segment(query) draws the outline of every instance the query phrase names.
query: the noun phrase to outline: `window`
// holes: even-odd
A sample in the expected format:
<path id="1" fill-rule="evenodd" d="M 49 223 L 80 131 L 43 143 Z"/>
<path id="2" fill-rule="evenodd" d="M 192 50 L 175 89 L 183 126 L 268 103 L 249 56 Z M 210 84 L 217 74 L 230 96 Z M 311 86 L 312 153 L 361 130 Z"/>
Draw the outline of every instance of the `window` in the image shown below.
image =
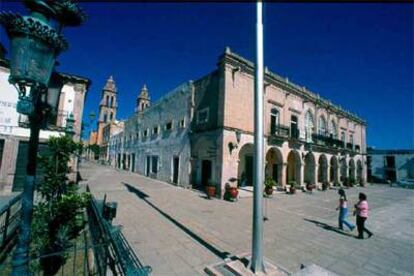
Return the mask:
<path id="1" fill-rule="evenodd" d="M 272 135 L 275 134 L 277 128 L 279 124 L 279 111 L 277 109 L 273 108 L 271 109 L 270 128 L 270 132 Z"/>
<path id="2" fill-rule="evenodd" d="M 110 116 L 110 121 L 114 120 L 113 119 L 113 113 L 111 111 Z"/>
<path id="3" fill-rule="evenodd" d="M 318 134 L 324 136 L 326 136 L 327 131 L 326 122 L 325 118 L 322 116 L 320 116 L 319 119 L 318 126 L 319 124 L 318 130 Z"/>
<path id="4" fill-rule="evenodd" d="M 209 115 L 209 108 L 205 108 L 197 112 L 197 122 L 198 124 L 207 123 L 209 118 L 208 119 Z"/>
<path id="5" fill-rule="evenodd" d="M 106 106 L 109 106 L 109 97 L 107 94 L 106 99 Z"/>
<path id="6" fill-rule="evenodd" d="M 330 133 L 332 137 L 332 138 L 337 139 L 337 129 L 336 124 L 334 120 L 332 120 L 331 123 L 330 129 Z"/>
<path id="7" fill-rule="evenodd" d="M 145 129 L 143 132 L 143 137 L 147 137 L 148 135 L 148 129 Z"/>
<path id="8" fill-rule="evenodd" d="M 171 121 L 167 123 L 165 127 L 166 130 L 171 130 L 172 128 L 172 121 Z"/>
<path id="9" fill-rule="evenodd" d="M 158 135 L 159 131 L 159 130 L 158 126 L 157 126 L 153 128 L 153 133 L 154 135 Z"/>
<path id="10" fill-rule="evenodd" d="M 103 122 L 106 123 L 107 121 L 107 114 L 105 113 L 104 115 Z"/>
<path id="11" fill-rule="evenodd" d="M 349 139 L 349 144 L 350 142 L 353 146 L 354 143 L 353 138 L 353 134 L 350 134 Z"/>
<path id="12" fill-rule="evenodd" d="M 341 140 L 345 146 L 346 140 L 345 133 L 343 130 L 341 133 Z"/>
<path id="13" fill-rule="evenodd" d="M 298 117 L 294 115 L 292 115 L 291 118 L 291 137 L 295 138 L 299 138 L 299 130 L 298 121 Z"/>
<path id="14" fill-rule="evenodd" d="M 156 174 L 158 170 L 158 156 L 151 156 L 151 172 Z"/>
<path id="15" fill-rule="evenodd" d="M 312 142 L 312 135 L 314 126 L 313 121 L 313 116 L 310 110 L 309 109 L 305 115 L 305 138 L 307 142 Z"/>
<path id="16" fill-rule="evenodd" d="M 179 125 L 180 128 L 184 128 L 185 126 L 185 119 L 181 119 L 183 120 L 180 120 Z"/>

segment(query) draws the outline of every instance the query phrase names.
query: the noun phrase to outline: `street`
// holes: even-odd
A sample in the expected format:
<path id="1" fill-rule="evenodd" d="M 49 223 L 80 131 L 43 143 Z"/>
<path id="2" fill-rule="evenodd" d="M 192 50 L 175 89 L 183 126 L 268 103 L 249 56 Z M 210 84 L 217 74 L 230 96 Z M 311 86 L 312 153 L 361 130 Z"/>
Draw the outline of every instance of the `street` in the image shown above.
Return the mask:
<path id="1" fill-rule="evenodd" d="M 106 193 L 108 201 L 118 201 L 117 218 L 112 222 L 123 226 L 122 230 L 141 261 L 146 265 L 152 266 L 154 275 L 203 275 L 205 266 L 220 262 L 224 257 L 250 252 L 251 248 L 252 197 L 242 197 L 236 202 L 229 202 L 217 199 L 207 200 L 202 192 L 184 189 L 133 173 L 122 171 L 92 163 L 81 163 L 82 183 L 89 185 L 94 196 L 101 199 Z M 413 207 L 414 191 L 381 185 L 346 189 L 350 207 L 355 204 L 360 190 L 367 194 L 370 208 L 370 216 L 366 225 L 374 234 L 372 238 L 364 240 L 355 239 L 356 232 L 342 231 L 337 230 L 337 218 L 338 214 L 335 210 L 338 198 L 337 190 L 316 191 L 312 194 L 299 192 L 294 195 L 278 193 L 265 200 L 265 214 L 268 219 L 264 224 L 264 256 L 274 263 L 292 273 L 299 270 L 301 264 L 316 264 L 340 275 L 414 275 L 414 237 L 413 224 L 414 220 Z M 355 218 L 350 215 L 349 220 L 354 223 Z"/>

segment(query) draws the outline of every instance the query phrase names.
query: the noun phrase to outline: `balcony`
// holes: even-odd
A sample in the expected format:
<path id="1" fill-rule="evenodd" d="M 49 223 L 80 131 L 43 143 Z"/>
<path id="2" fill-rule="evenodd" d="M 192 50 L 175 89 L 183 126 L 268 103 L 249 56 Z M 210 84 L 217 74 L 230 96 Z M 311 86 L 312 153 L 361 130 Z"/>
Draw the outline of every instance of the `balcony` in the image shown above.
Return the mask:
<path id="1" fill-rule="evenodd" d="M 327 136 L 319 134 L 312 134 L 312 138 L 314 143 L 318 145 L 323 145 L 331 147 L 342 148 L 343 148 L 343 142 L 340 140 L 336 139 L 331 136 Z"/>
<path id="2" fill-rule="evenodd" d="M 274 136 L 282 137 L 287 138 L 289 137 L 290 129 L 288 126 L 280 125 L 276 125 L 271 131 L 271 135 Z"/>
<path id="3" fill-rule="evenodd" d="M 272 127 L 268 140 L 269 144 L 275 145 L 279 145 L 280 146 L 283 142 L 288 140 L 289 138 L 298 139 L 299 137 L 299 130 L 295 128 L 293 129 L 287 126 L 283 125 L 278 125 L 273 127 Z"/>

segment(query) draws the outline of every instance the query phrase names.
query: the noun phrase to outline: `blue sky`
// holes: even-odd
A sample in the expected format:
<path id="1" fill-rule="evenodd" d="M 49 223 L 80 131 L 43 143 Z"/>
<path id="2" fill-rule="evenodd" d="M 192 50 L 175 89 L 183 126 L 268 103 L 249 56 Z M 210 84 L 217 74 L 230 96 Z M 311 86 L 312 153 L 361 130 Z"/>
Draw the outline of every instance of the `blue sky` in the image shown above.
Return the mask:
<path id="1" fill-rule="evenodd" d="M 414 148 L 414 101 L 413 4 L 357 3 L 338 4 L 330 3 L 266 3 L 264 13 L 265 64 L 274 72 L 287 77 L 293 82 L 304 86 L 337 104 L 357 114 L 368 122 L 368 145 L 378 148 Z M 152 99 L 156 99 L 186 80 L 194 80 L 212 71 L 225 46 L 253 61 L 255 40 L 255 6 L 251 3 L 175 3 L 96 3 L 81 3 L 89 17 L 85 25 L 77 28 L 67 28 L 64 32 L 70 43 L 70 49 L 59 57 L 61 71 L 89 77 L 93 81 L 85 107 L 85 121 L 90 111 L 97 111 L 102 88 L 109 75 L 113 75 L 119 90 L 118 119 L 127 118 L 133 111 L 137 94 L 144 83 L 148 86 Z M 0 10 L 11 10 L 26 13 L 19 3 L 1 2 Z M 0 39 L 8 48 L 6 35 L 1 30 Z"/>

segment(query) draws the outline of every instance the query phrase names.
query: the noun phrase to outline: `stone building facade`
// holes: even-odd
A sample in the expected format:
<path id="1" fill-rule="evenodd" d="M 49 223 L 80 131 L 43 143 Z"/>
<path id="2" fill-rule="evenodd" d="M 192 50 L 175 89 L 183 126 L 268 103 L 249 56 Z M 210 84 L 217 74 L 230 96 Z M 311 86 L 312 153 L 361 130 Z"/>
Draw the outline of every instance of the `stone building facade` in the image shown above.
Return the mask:
<path id="1" fill-rule="evenodd" d="M 382 149 L 384 150 L 368 148 L 367 155 L 367 177 L 369 182 L 382 183 L 390 181 L 391 183 L 410 182 L 414 185 L 414 150 L 405 150 L 401 149 L 391 150 Z"/>
<path id="2" fill-rule="evenodd" d="M 144 86 L 137 99 L 137 106 L 134 115 L 125 121 L 125 127 L 123 132 L 118 135 L 113 136 L 111 140 L 111 151 L 110 158 L 113 166 L 135 172 L 167 182 L 186 187 L 190 186 L 189 171 L 190 156 L 189 123 L 192 119 L 193 109 L 193 104 L 192 104 L 194 92 L 192 82 L 187 82 L 177 87 L 168 93 L 154 104 L 150 104 L 148 89 Z"/>
<path id="3" fill-rule="evenodd" d="M 180 157 L 180 183 L 202 189 L 210 181 L 217 185 L 218 195 L 222 195 L 225 185 L 241 185 L 252 186 L 253 172 L 254 92 L 254 70 L 253 63 L 234 53 L 227 47 L 225 52 L 220 56 L 216 70 L 193 82 L 189 93 L 159 100 L 157 104 L 138 112 L 125 125 L 123 150 L 126 155 L 134 154 L 134 171 L 174 183 L 172 174 L 173 158 L 177 153 L 170 149 L 172 146 L 185 149 L 185 158 Z M 265 69 L 264 99 L 265 163 L 264 169 L 265 175 L 271 177 L 281 186 L 285 186 L 294 181 L 298 185 L 309 183 L 319 184 L 326 182 L 339 184 L 348 179 L 354 179 L 358 182 L 366 182 L 366 122 L 350 112 L 346 111 L 305 88 L 297 85 Z M 185 116 L 185 126 L 179 140 L 175 140 L 177 136 L 164 134 L 164 125 L 169 121 L 176 122 Z M 155 177 L 152 170 L 152 156 L 158 156 L 158 161 L 154 161 L 162 172 L 156 170 Z M 156 125 L 160 131 L 153 137 Z"/>
<path id="4" fill-rule="evenodd" d="M 23 188 L 27 158 L 27 150 L 30 133 L 27 124 L 27 117 L 17 113 L 16 106 L 18 98 L 18 94 L 14 86 L 9 84 L 8 79 L 10 73 L 8 61 L 4 59 L 0 59 L 0 194 L 7 194 L 13 191 L 21 191 Z M 85 78 L 73 75 L 60 73 L 60 75 L 64 82 L 64 85 L 60 94 L 58 112 L 55 124 L 46 130 L 41 130 L 39 139 L 40 141 L 39 152 L 43 149 L 49 137 L 63 135 L 67 117 L 72 113 L 75 120 L 73 141 L 80 142 L 81 126 L 85 97 L 91 82 Z M 75 175 L 77 171 L 77 160 L 72 160 L 71 166 Z"/>

